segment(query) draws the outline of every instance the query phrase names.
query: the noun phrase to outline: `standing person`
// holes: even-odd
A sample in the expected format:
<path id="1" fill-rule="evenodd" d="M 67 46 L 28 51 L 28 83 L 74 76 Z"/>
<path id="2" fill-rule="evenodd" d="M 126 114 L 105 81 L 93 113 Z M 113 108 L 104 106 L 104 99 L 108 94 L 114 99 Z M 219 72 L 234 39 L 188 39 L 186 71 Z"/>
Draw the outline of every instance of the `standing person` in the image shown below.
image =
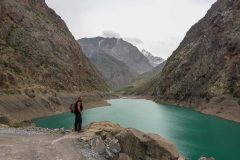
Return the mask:
<path id="1" fill-rule="evenodd" d="M 81 114 L 83 109 L 82 100 L 82 96 L 80 96 L 75 104 L 75 111 L 74 109 L 75 117 L 75 131 L 76 131 L 80 132 L 81 130 L 82 120 L 82 116 Z"/>

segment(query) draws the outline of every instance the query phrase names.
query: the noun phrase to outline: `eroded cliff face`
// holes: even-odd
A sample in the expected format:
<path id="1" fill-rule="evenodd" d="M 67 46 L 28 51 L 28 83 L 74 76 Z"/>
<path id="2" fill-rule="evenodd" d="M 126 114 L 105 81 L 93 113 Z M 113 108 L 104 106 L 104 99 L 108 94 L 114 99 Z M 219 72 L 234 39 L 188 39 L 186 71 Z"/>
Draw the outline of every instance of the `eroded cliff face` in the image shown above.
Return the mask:
<path id="1" fill-rule="evenodd" d="M 240 105 L 239 101 L 240 95 L 240 0 L 218 0 L 207 13 L 206 16 L 193 26 L 188 32 L 178 48 L 173 52 L 172 56 L 168 59 L 161 75 L 158 80 L 158 84 L 153 93 L 156 100 L 196 107 L 204 112 L 220 116 L 225 118 L 232 119 L 231 116 L 240 117 Z M 240 121 L 239 117 L 237 121 Z"/>
<path id="2" fill-rule="evenodd" d="M 47 6 L 44 0 L 1 0 L 0 3 L 0 123 L 11 123 L 12 120 L 17 121 L 28 120 L 36 117 L 59 113 L 66 111 L 69 105 L 74 102 L 79 94 L 86 95 L 86 97 L 91 97 L 103 98 L 101 93 L 109 90 L 101 75 L 83 54 L 79 45 L 71 34 L 64 22 L 54 11 Z M 91 93 L 96 92 L 97 96 L 90 96 L 83 92 Z"/>
<path id="3" fill-rule="evenodd" d="M 51 9 L 47 6 L 44 0 L 1 0 L 0 5 L 0 52 L 1 56 L 0 61 L 0 91 L 7 93 L 20 93 L 28 89 L 43 93 L 48 92 L 52 90 L 57 91 L 80 91 L 99 90 L 104 91 L 108 89 L 102 77 L 89 61 L 83 54 L 79 46 L 69 31 L 63 20 Z"/>

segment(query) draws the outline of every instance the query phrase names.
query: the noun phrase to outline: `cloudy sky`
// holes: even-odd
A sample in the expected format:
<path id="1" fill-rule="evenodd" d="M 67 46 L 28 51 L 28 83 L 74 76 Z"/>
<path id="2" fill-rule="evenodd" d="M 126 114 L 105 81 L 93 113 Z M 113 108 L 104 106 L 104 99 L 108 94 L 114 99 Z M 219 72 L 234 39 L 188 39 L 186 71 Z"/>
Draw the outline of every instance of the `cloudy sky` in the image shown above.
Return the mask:
<path id="1" fill-rule="evenodd" d="M 76 39 L 87 37 L 105 36 L 106 37 L 120 37 L 136 45 L 140 50 L 145 49 L 149 51 L 153 54 L 165 58 L 169 57 L 179 44 L 184 37 L 189 28 L 201 18 L 205 15 L 207 11 L 216 0 L 46 0 L 47 4 L 57 12 L 67 24 L 70 30 Z"/>

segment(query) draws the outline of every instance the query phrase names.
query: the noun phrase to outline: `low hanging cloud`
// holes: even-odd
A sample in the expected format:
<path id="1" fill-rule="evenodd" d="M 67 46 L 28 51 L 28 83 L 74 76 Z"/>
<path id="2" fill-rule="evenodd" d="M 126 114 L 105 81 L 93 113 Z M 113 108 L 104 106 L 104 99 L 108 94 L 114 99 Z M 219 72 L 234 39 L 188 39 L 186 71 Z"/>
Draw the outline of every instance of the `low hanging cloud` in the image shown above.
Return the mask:
<path id="1" fill-rule="evenodd" d="M 143 44 L 143 41 L 142 40 L 138 38 L 126 37 L 120 37 L 122 36 L 118 33 L 111 30 L 106 30 L 102 32 L 102 36 L 104 37 L 111 38 L 121 38 L 130 43 L 136 45 Z"/>
<path id="2" fill-rule="evenodd" d="M 141 39 L 137 38 L 122 38 L 125 40 L 133 44 L 143 44 L 143 41 Z"/>
<path id="3" fill-rule="evenodd" d="M 102 35 L 103 37 L 114 38 L 112 37 L 116 38 L 120 38 L 121 37 L 120 34 L 110 30 L 106 30 L 102 32 Z"/>

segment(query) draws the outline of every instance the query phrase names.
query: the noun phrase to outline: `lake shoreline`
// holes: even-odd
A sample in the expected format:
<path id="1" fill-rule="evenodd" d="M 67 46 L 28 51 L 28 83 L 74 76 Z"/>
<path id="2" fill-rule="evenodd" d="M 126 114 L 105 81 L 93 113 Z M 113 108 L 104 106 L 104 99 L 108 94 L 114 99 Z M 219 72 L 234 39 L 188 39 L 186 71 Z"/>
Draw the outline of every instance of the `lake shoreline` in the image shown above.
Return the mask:
<path id="1" fill-rule="evenodd" d="M 104 99 L 99 101 L 89 102 L 82 105 L 87 106 L 88 106 L 87 108 L 83 108 L 83 111 L 90 109 L 98 108 L 100 107 L 111 106 L 111 104 L 107 102 L 107 99 Z M 35 123 L 33 122 L 34 120 L 48 117 L 60 115 L 66 113 L 70 113 L 70 111 L 64 111 L 66 112 L 56 113 L 58 114 L 53 114 L 45 116 L 37 117 L 30 120 L 33 124 Z"/>
<path id="2" fill-rule="evenodd" d="M 139 95 L 128 95 L 130 96 L 125 96 L 125 97 L 133 99 L 144 99 L 153 101 L 159 104 L 174 105 L 178 107 L 189 108 L 193 109 L 193 110 L 201 113 L 205 115 L 216 117 L 233 122 L 240 124 L 240 117 L 238 116 L 234 116 L 230 115 L 227 113 L 220 112 L 214 108 L 215 109 L 210 109 L 212 108 L 208 106 L 208 109 L 206 109 L 206 104 L 199 105 L 199 107 L 193 107 L 187 102 L 181 102 L 181 103 L 174 101 L 155 101 L 153 97 L 149 96 Z M 209 104 L 212 105 L 214 107 L 217 105 L 215 104 Z"/>
<path id="3" fill-rule="evenodd" d="M 226 159 L 222 157 L 227 157 L 231 159 L 232 155 L 240 155 L 233 149 L 239 147 L 239 138 L 237 138 L 240 133 L 240 126 L 238 123 L 214 116 L 210 116 L 189 108 L 183 107 L 178 107 L 174 105 L 158 104 L 151 100 L 146 100 L 146 98 L 140 97 L 124 97 L 124 96 L 118 99 L 112 99 L 108 101 L 112 105 L 109 107 L 98 107 L 84 111 L 83 122 L 83 127 L 93 122 L 99 122 L 106 121 L 119 124 L 125 128 L 135 128 L 145 133 L 153 133 L 158 134 L 168 139 L 176 144 L 181 154 L 193 159 L 198 158 L 203 155 L 208 155 L 220 160 Z M 67 113 L 57 116 L 48 117 L 44 119 L 36 120 L 37 127 L 52 128 L 62 128 L 71 129 L 74 119 L 74 115 L 70 113 Z M 225 143 L 224 137 L 228 137 L 227 143 Z M 223 149 L 214 148 L 219 145 Z M 220 152 L 225 154 L 217 154 Z M 231 136 L 228 135 L 230 131 Z M 231 154 L 227 154 L 231 152 Z"/>
<path id="4" fill-rule="evenodd" d="M 84 109 L 97 108 L 95 107 L 105 106 L 109 105 L 106 100 L 117 96 L 111 93 L 95 92 L 82 92 L 73 93 L 63 92 L 59 92 L 54 94 L 36 94 L 33 98 L 23 94 L 9 95 L 0 95 L 0 100 L 1 98 L 0 105 L 0 124 L 7 125 L 13 127 L 20 127 L 32 125 L 32 121 L 37 118 L 55 115 L 67 112 L 69 111 L 69 106 L 76 101 L 79 95 L 82 95 L 84 99 Z M 13 112 L 13 110 L 17 110 L 17 112 Z"/>
<path id="5" fill-rule="evenodd" d="M 159 104 L 173 105 L 182 108 L 186 108 L 191 109 L 195 111 L 203 114 L 209 116 L 211 116 L 225 120 L 239 124 L 240 124 L 240 120 L 239 122 L 236 118 L 236 120 L 229 119 L 222 116 L 220 116 L 216 114 L 209 112 L 211 113 L 207 113 L 203 111 L 199 110 L 199 108 L 195 108 L 177 104 L 178 103 L 173 103 L 161 102 L 161 103 L 154 101 L 153 97 L 149 96 L 139 96 L 133 95 L 127 96 L 111 95 L 109 98 L 103 99 L 97 101 L 93 101 L 85 103 L 84 106 L 88 106 L 87 107 L 83 109 L 85 110 L 92 109 L 107 106 L 111 106 L 111 104 L 107 102 L 108 100 L 113 99 L 141 99 L 150 100 Z M 65 112 L 51 114 L 49 115 L 45 115 L 40 117 L 36 117 L 30 120 L 30 123 L 27 123 L 27 125 L 36 125 L 33 122 L 34 119 L 44 118 L 46 117 L 53 116 L 69 112 L 70 111 L 63 111 Z"/>

